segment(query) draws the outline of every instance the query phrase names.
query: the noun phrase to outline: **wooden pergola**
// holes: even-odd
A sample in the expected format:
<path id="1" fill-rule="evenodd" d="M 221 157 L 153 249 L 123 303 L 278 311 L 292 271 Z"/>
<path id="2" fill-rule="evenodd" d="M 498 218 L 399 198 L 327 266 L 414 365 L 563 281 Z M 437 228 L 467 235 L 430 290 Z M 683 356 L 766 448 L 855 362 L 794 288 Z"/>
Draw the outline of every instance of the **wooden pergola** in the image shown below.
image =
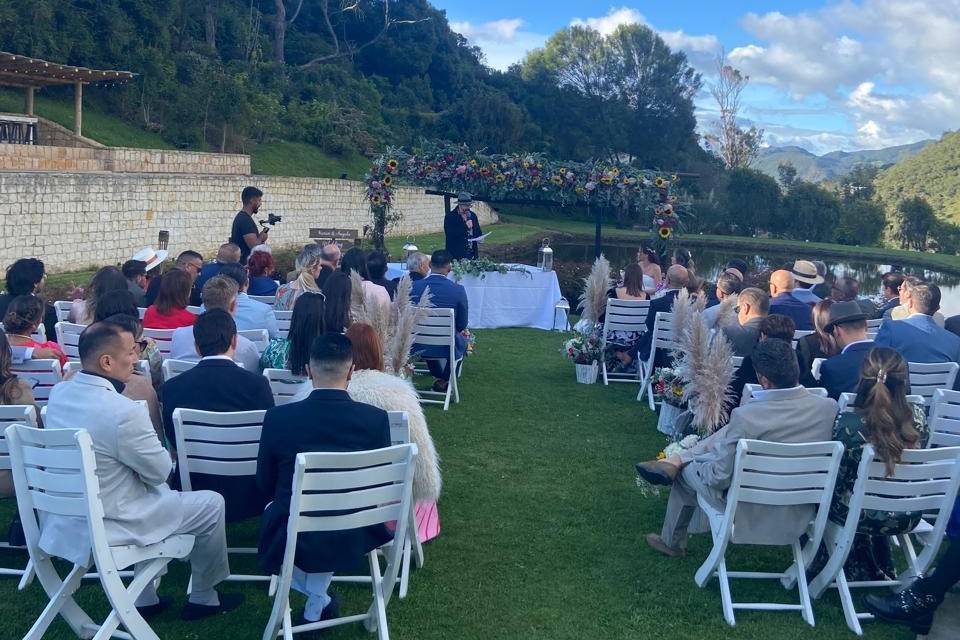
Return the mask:
<path id="1" fill-rule="evenodd" d="M 27 116 L 34 116 L 34 93 L 36 89 L 56 85 L 73 85 L 75 110 L 74 131 L 78 136 L 82 134 L 82 115 L 83 85 L 87 84 L 108 82 L 113 83 L 127 82 L 137 75 L 129 71 L 97 70 L 77 66 L 60 64 L 7 52 L 0 51 L 0 85 L 21 88 L 25 90 L 25 112 Z"/>

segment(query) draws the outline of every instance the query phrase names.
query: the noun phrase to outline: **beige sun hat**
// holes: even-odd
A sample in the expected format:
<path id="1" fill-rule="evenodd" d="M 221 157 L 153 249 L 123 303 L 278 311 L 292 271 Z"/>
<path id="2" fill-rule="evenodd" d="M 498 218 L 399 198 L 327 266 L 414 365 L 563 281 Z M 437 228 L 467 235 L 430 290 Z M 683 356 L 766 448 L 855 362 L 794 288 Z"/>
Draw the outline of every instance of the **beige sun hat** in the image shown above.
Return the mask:
<path id="1" fill-rule="evenodd" d="M 792 268 L 791 272 L 795 279 L 800 282 L 813 285 L 819 284 L 824 282 L 824 278 L 820 276 L 814 263 L 806 260 L 796 260 Z"/>
<path id="2" fill-rule="evenodd" d="M 145 269 L 148 273 L 152 269 L 160 265 L 168 256 L 168 251 L 164 250 L 155 251 L 150 247 L 145 247 L 139 251 L 130 259 L 145 262 Z"/>

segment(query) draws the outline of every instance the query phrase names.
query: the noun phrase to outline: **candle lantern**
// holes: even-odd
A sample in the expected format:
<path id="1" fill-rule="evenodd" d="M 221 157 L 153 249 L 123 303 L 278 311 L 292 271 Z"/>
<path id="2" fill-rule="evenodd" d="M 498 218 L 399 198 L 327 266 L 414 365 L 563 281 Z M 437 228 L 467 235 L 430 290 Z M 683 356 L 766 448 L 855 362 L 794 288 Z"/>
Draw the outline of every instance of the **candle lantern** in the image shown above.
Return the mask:
<path id="1" fill-rule="evenodd" d="M 538 262 L 537 267 L 542 271 L 551 271 L 553 264 L 553 250 L 549 247 L 550 242 L 549 238 L 544 238 L 538 252 Z"/>
<path id="2" fill-rule="evenodd" d="M 404 262 L 405 262 L 415 253 L 419 251 L 418 247 L 414 242 L 413 236 L 408 236 L 406 243 L 402 246 Z"/>
<path id="3" fill-rule="evenodd" d="M 170 233 L 168 230 L 160 230 L 158 234 L 158 250 L 167 250 L 168 248 Z"/>

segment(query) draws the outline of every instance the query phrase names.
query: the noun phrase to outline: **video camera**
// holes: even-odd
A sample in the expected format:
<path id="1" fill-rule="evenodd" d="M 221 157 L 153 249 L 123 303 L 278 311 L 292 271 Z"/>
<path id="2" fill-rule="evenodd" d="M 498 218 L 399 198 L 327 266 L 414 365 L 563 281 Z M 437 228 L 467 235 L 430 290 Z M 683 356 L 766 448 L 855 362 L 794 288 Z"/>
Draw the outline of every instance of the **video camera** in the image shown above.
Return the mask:
<path id="1" fill-rule="evenodd" d="M 273 226 L 282 221 L 282 216 L 276 215 L 269 212 L 267 220 L 259 220 L 259 225 L 268 225 Z"/>

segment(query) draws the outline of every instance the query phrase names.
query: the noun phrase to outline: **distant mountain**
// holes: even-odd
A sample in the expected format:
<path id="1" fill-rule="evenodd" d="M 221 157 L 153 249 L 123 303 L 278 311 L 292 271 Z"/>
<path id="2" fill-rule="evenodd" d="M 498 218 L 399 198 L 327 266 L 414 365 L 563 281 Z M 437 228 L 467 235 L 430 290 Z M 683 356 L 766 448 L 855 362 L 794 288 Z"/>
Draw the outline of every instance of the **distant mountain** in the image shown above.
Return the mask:
<path id="1" fill-rule="evenodd" d="M 865 164 L 885 168 L 917 154 L 935 141 L 930 139 L 915 143 L 876 150 L 868 150 L 852 152 L 836 151 L 819 156 L 797 146 L 771 147 L 762 149 L 753 167 L 775 178 L 778 177 L 778 164 L 790 162 L 797 170 L 797 174 L 800 179 L 812 182 L 819 182 L 836 178 L 844 175 L 858 165 Z"/>
<path id="2" fill-rule="evenodd" d="M 900 201 L 915 196 L 922 196 L 932 205 L 939 218 L 960 224 L 960 132 L 947 133 L 938 141 L 934 142 L 915 155 L 880 173 L 875 182 L 876 194 L 890 207 L 895 207 Z"/>

